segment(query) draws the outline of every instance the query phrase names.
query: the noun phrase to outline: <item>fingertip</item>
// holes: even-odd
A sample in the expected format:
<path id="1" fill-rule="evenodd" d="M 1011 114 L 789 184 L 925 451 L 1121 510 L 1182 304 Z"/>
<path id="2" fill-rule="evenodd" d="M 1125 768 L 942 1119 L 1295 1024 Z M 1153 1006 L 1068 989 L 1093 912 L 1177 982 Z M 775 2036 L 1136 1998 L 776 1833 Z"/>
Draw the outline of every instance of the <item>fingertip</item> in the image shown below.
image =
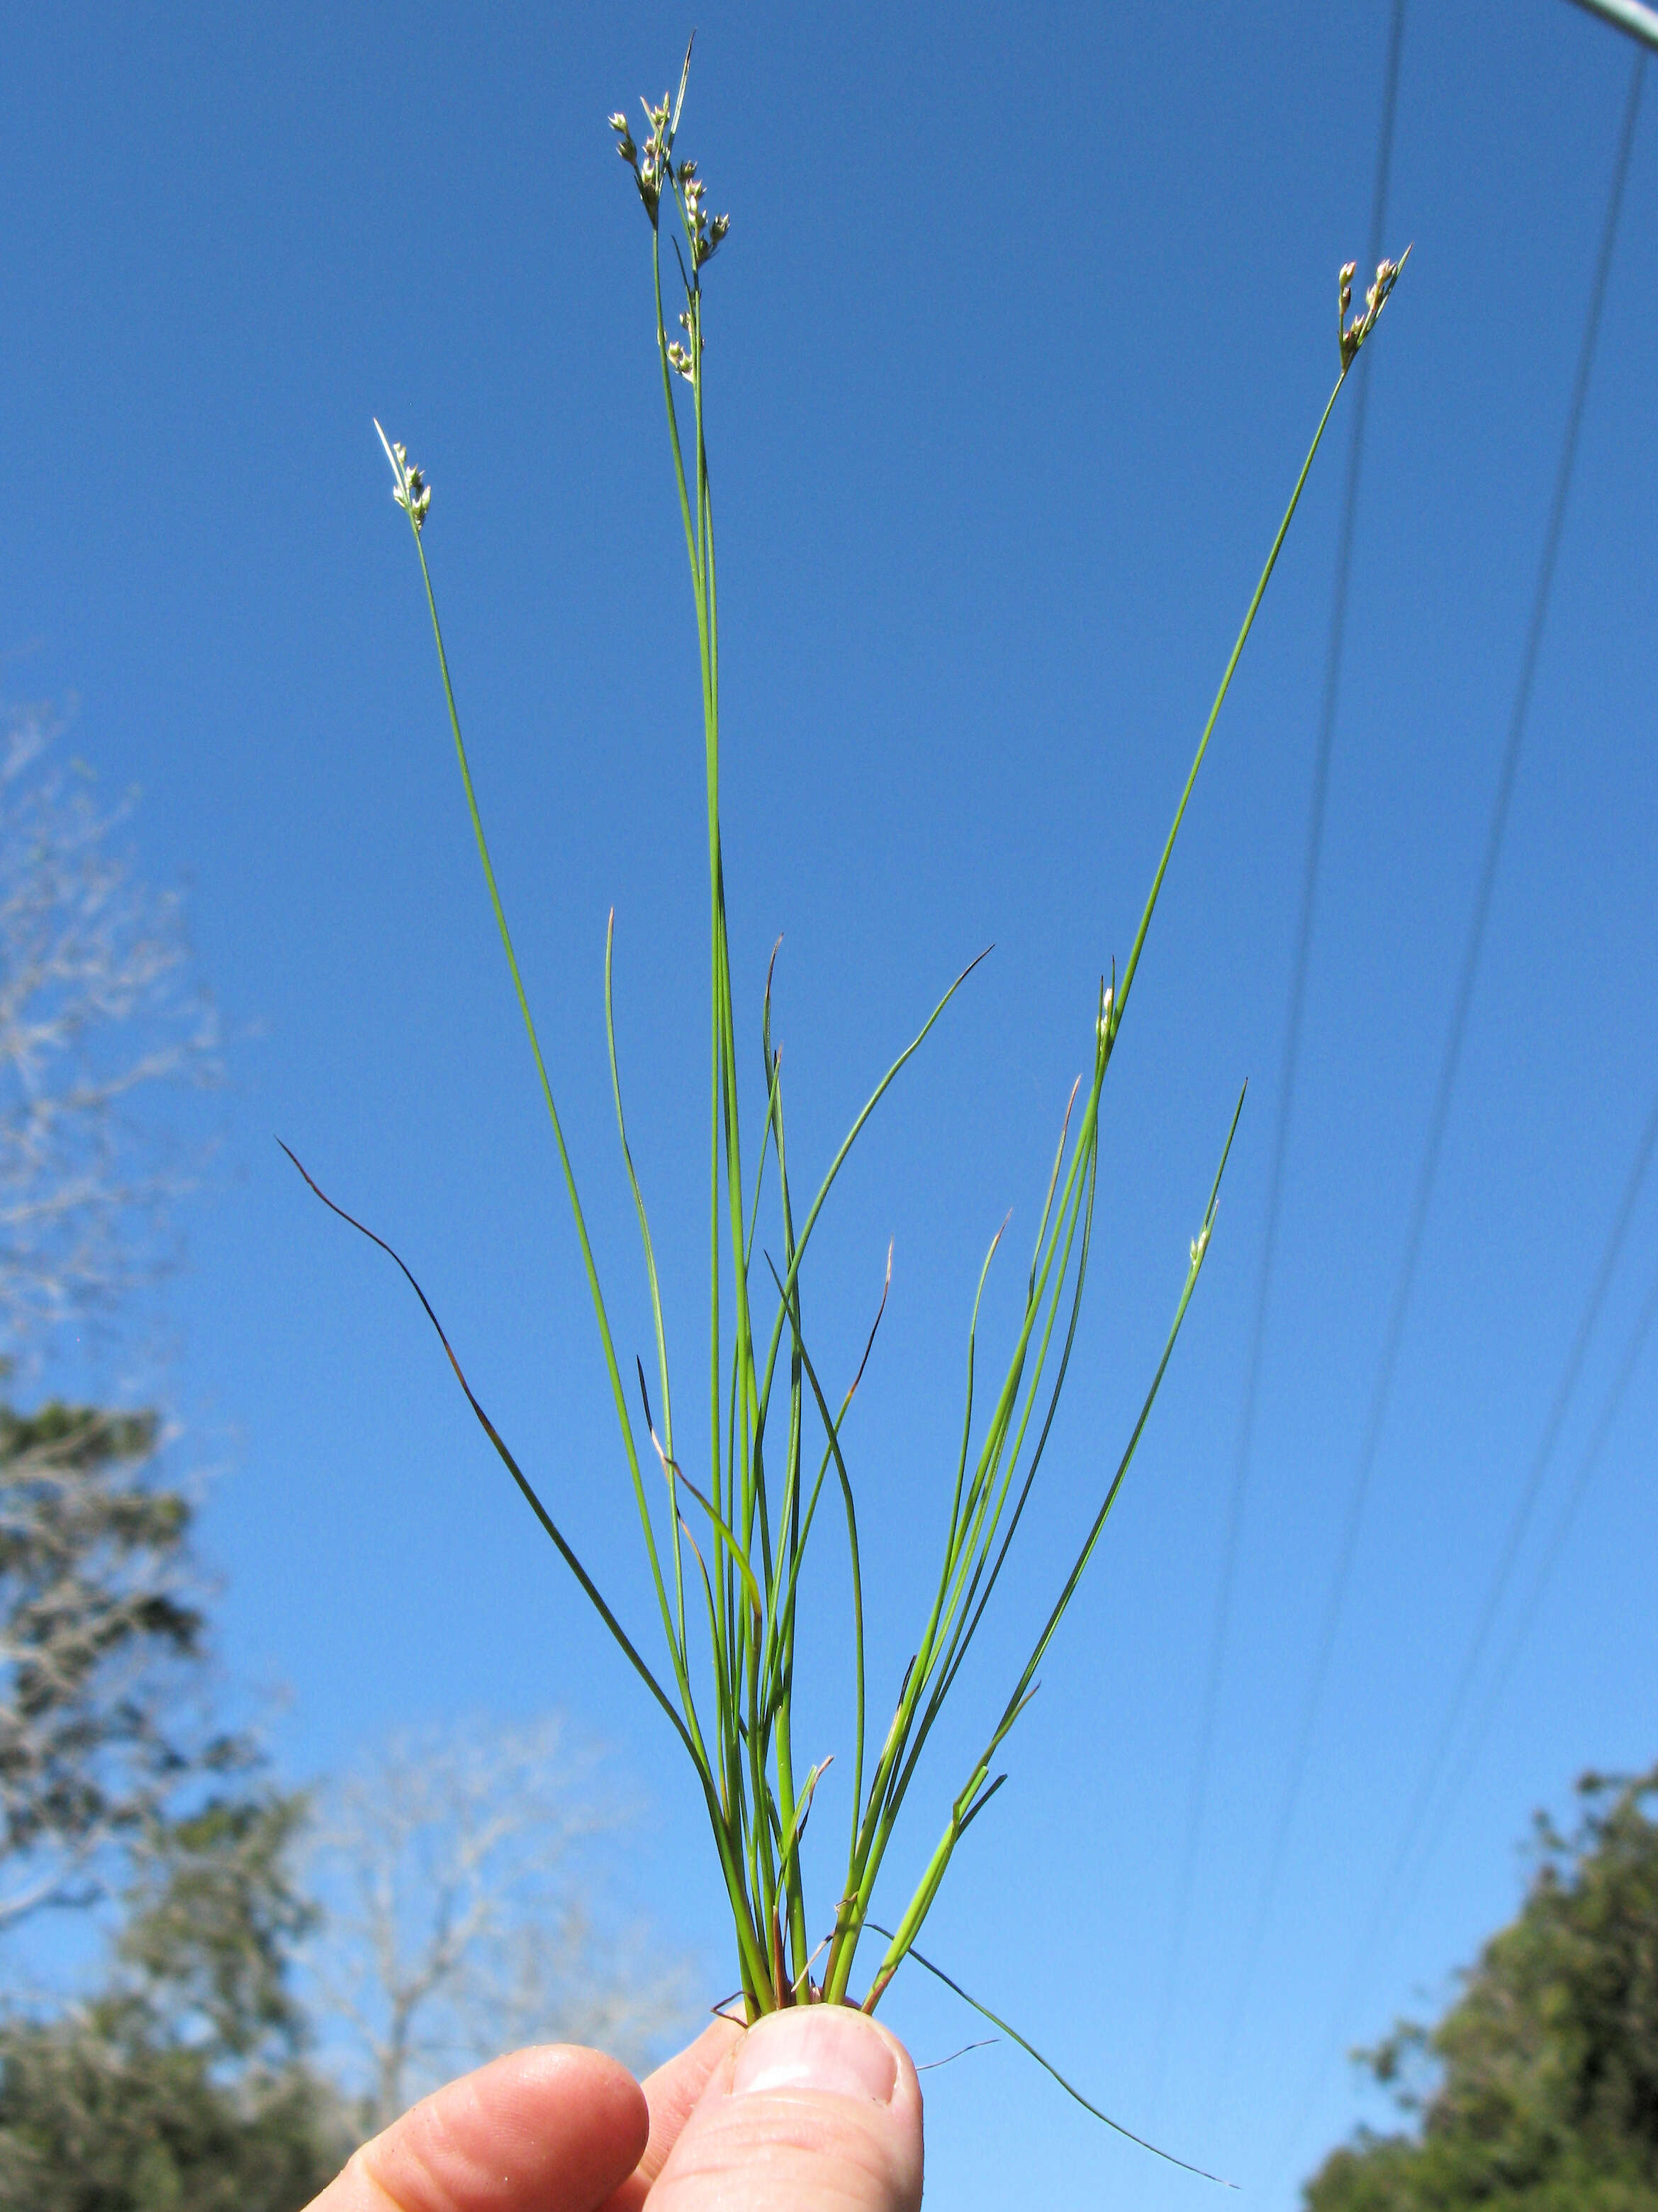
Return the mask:
<path id="1" fill-rule="evenodd" d="M 364 2175 L 403 2212 L 592 2212 L 636 2166 L 649 2138 L 650 2118 L 644 2091 L 625 2068 L 601 2053 L 574 2045 L 530 2046 L 497 2060 L 422 2100 L 356 2155 Z"/>
<path id="2" fill-rule="evenodd" d="M 733 2096 L 797 2088 L 842 2095 L 889 2107 L 920 2100 L 920 2084 L 907 2051 L 884 2025 L 848 2005 L 822 2005 L 767 2015 L 750 2028 L 735 2056 L 731 2087 Z"/>
<path id="3" fill-rule="evenodd" d="M 602 2212 L 638 2212 L 711 2078 L 744 2039 L 744 2028 L 728 2017 L 719 2015 L 689 2045 L 647 2076 L 643 2086 L 649 2111 L 649 2137 L 638 2165 L 602 2208 Z"/>
<path id="4" fill-rule="evenodd" d="M 923 2101 L 916 2072 L 902 2045 L 881 2025 L 850 2006 L 802 2007 L 762 2019 L 717 2064 L 649 2199 L 653 2211 L 701 2212 L 763 2212 L 785 2203 L 797 2212 L 918 2212 L 923 2184 Z"/>
<path id="5" fill-rule="evenodd" d="M 746 2032 L 742 2023 L 722 2013 L 714 2014 L 692 2042 L 646 2077 L 643 2088 L 653 2108 L 659 2096 L 677 2094 L 694 2081 L 690 2101 L 695 2101 L 720 2059 L 743 2042 Z"/>

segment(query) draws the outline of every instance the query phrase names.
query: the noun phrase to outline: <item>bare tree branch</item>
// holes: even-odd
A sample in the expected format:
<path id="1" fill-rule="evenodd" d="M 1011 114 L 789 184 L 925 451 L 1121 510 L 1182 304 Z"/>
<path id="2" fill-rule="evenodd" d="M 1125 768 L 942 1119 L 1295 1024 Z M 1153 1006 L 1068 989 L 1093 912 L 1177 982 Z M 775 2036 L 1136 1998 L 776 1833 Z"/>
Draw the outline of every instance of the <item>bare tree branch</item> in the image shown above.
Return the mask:
<path id="1" fill-rule="evenodd" d="M 309 1957 L 308 1996 L 325 2052 L 363 2094 L 371 2124 L 382 2127 L 436 2081 L 519 2044 L 555 2039 L 598 2043 L 634 2061 L 692 2017 L 687 1961 L 659 1954 L 640 1929 L 598 1933 L 592 1914 L 598 1881 L 587 1844 L 626 1826 L 630 1808 L 600 1785 L 595 1759 L 557 1715 L 515 1728 L 479 1723 L 400 1735 L 322 1799 L 308 1872 L 325 1919 Z"/>
<path id="2" fill-rule="evenodd" d="M 88 770 L 52 765 L 47 748 L 58 732 L 44 708 L 17 708 L 0 719 L 0 1357 L 14 1364 L 33 1352 L 41 1335 L 71 1316 L 102 1314 L 166 1265 L 172 1248 L 166 1209 L 191 1182 L 197 1149 L 180 1140 L 156 1109 L 168 1091 L 214 1082 L 220 1073 L 217 1018 L 196 981 L 178 897 L 146 890 L 112 843 L 131 802 L 103 803 Z"/>

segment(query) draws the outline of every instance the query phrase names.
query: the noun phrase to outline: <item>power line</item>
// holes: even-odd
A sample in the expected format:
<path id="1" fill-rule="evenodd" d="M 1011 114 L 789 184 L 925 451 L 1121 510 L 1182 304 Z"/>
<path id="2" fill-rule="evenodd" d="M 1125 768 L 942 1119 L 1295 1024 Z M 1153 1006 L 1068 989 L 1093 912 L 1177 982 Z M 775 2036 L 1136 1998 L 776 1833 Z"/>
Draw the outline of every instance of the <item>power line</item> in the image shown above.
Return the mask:
<path id="1" fill-rule="evenodd" d="M 1473 1774 L 1584 1498 L 1594 1475 L 1658 1316 L 1658 1273 L 1655 1274 L 1602 1403 L 1572 1484 L 1532 1581 L 1484 1703 L 1454 1768 L 1401 1909 L 1406 1910 L 1436 1855 L 1463 1787 Z M 1354 1992 L 1355 1976 L 1351 1977 L 1291 2126 L 1282 2140 L 1275 2160 L 1275 2171 L 1281 2173 L 1305 2125 L 1323 2073 L 1339 2045 L 1342 2026 Z"/>
<path id="2" fill-rule="evenodd" d="M 1266 1211 L 1236 1449 L 1224 1532 L 1219 1587 L 1206 1677 L 1196 1761 L 1178 1881 L 1174 1942 L 1159 2029 L 1153 2097 L 1160 2097 L 1171 2022 L 1187 1936 L 1197 1860 L 1205 1820 L 1214 1738 L 1228 1644 L 1281 1207 L 1287 1146 L 1298 1066 L 1312 926 L 1324 835 L 1329 773 L 1339 697 L 1369 390 L 1369 362 L 1361 358 L 1351 419 L 1338 540 L 1330 620 L 1285 1029 L 1268 1174 Z M 1393 0 L 1370 211 L 1367 269 L 1382 258 L 1394 147 L 1406 0 Z"/>
<path id="3" fill-rule="evenodd" d="M 1559 548 L 1630 165 L 1644 64 L 1643 52 L 1634 65 L 1546 526 L 1533 601 L 1455 998 L 1450 1024 L 1413 1196 L 1405 1248 L 1388 1316 L 1380 1363 L 1367 1413 L 1355 1476 L 1295 1742 L 1275 1820 L 1263 1885 L 1251 1926 L 1223 2049 L 1222 2072 L 1229 2069 L 1272 1908 L 1287 1841 L 1303 1783 L 1398 1363 L 1453 1096 L 1509 813 Z"/>
<path id="4" fill-rule="evenodd" d="M 1418 1882 L 1436 1854 L 1462 1787 L 1473 1771 L 1530 1633 L 1576 1516 L 1594 1474 L 1658 1315 L 1658 1274 L 1655 1274 L 1567 1497 L 1529 1588 L 1486 1698 L 1470 1734 L 1426 1844 L 1418 1874 Z"/>
<path id="5" fill-rule="evenodd" d="M 1515 1503 L 1499 1558 L 1430 1755 L 1425 1764 L 1397 1845 L 1350 1975 L 1350 1984 L 1357 1981 L 1372 1954 L 1437 1790 L 1488 1641 L 1505 1597 L 1603 1305 L 1624 1245 L 1631 1216 L 1658 1139 L 1658 1097 L 1654 1096 L 1600 1263 L 1523 1486 Z"/>
<path id="6" fill-rule="evenodd" d="M 1658 1304 L 1658 1283 L 1649 1296 L 1602 1407 L 1582 1463 L 1479 1717 L 1448 1779 L 1433 1832 L 1401 1896 L 1399 1891 L 1436 1797 L 1488 1638 L 1501 1608 L 1600 1313 L 1658 1139 L 1658 1097 L 1655 1093 L 1634 1154 L 1588 1297 L 1569 1352 L 1459 1677 L 1369 1920 L 1354 1954 L 1287 2142 L 1292 2148 L 1326 2069 L 1339 2048 L 1343 2027 L 1366 1972 L 1390 1927 L 1396 1929 L 1431 1864 L 1449 1814 L 1475 1762 L 1582 1495 L 1628 1385 Z"/>

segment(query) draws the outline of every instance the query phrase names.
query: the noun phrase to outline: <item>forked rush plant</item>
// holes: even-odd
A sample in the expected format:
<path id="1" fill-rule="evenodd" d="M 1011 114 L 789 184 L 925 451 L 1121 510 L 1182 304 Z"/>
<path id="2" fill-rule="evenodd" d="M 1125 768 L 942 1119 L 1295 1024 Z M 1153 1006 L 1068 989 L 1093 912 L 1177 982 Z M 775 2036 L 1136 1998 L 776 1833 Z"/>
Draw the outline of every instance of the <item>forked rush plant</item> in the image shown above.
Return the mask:
<path id="1" fill-rule="evenodd" d="M 1103 1086 L 1174 846 L 1212 734 L 1341 386 L 1394 285 L 1400 264 L 1382 263 L 1363 308 L 1349 320 L 1353 268 L 1339 276 L 1339 372 L 1254 592 L 1195 753 L 1123 969 L 1097 985 L 1088 1073 L 1072 1085 L 1029 1265 L 1017 1328 L 986 1416 L 976 1384 L 980 1308 L 999 1230 L 981 1268 L 968 1331 L 966 1405 L 944 1490 L 942 1554 L 930 1604 L 878 1741 L 866 1732 L 864 1602 L 858 1517 L 844 1427 L 864 1367 L 835 1401 L 813 1359 L 804 1316 L 803 1262 L 835 1179 L 870 1116 L 971 970 L 963 969 L 876 1085 L 810 1200 L 801 1205 L 786 1146 L 781 1055 L 772 1042 L 768 970 L 760 1023 L 761 1120 L 757 1148 L 745 1153 L 721 840 L 720 641 L 715 541 L 705 435 L 704 276 L 729 227 L 709 213 L 697 167 L 676 151 L 686 73 L 675 96 L 645 105 L 648 130 L 638 143 L 620 113 L 610 123 L 650 226 L 658 362 L 696 619 L 706 769 L 711 1008 L 708 1401 L 701 1437 L 681 1420 L 647 1211 L 629 1150 L 615 1035 L 610 937 L 605 951 L 604 1009 L 618 1139 L 638 1223 L 654 1333 L 653 1376 L 617 1349 L 555 1097 L 513 950 L 472 784 L 422 537 L 431 495 L 425 475 L 380 432 L 421 568 L 457 756 L 484 877 L 550 1117 L 597 1323 L 666 1654 L 665 1669 L 653 1668 L 600 1592 L 455 1367 L 478 1419 L 545 1529 L 681 1741 L 702 1796 L 733 1918 L 745 2014 L 813 2002 L 859 2002 L 872 2013 L 918 1937 L 959 1843 L 1005 1778 L 993 1770 L 1000 1747 L 1035 1692 L 1037 1669 L 1088 1565 L 1145 1428 L 1205 1261 L 1239 1098 L 1157 1366 L 1127 1441 L 1071 1568 L 977 1758 L 951 1799 L 936 1844 L 861 1993 L 852 1992 L 879 1877 L 928 1740 L 980 1628 L 1031 1495 L 1072 1352 L 1091 1243 Z M 820 1919 L 808 1905 L 800 1844 L 829 1759 L 799 1766 L 793 1705 L 804 1562 L 826 1498 L 841 1507 L 849 1549 L 853 1658 L 852 1808 L 844 1880 Z M 664 302 L 664 223 L 682 303 L 673 338 Z M 776 1256 L 757 1236 L 769 1166 Z"/>

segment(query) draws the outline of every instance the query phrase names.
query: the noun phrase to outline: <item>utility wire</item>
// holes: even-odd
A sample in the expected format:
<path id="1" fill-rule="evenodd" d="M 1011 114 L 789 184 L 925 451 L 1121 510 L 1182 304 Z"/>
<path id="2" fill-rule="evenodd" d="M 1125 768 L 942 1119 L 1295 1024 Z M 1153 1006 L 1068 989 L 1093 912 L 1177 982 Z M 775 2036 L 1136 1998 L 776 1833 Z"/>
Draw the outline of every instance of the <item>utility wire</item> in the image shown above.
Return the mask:
<path id="1" fill-rule="evenodd" d="M 1658 1097 L 1654 1097 L 1594 1282 L 1538 1443 L 1508 1525 L 1508 1532 L 1456 1681 L 1417 1789 L 1348 1981 L 1356 1983 L 1367 1967 L 1435 1797 L 1481 1662 L 1508 1591 L 1561 1431 L 1613 1276 L 1658 1135 Z"/>
<path id="2" fill-rule="evenodd" d="M 1593 1468 L 1632 1374 L 1658 1302 L 1658 1285 L 1647 1303 L 1597 1419 L 1592 1440 L 1477 1722 L 1450 1773 L 1430 1841 L 1400 1894 L 1428 1814 L 1433 1808 L 1485 1650 L 1505 1596 L 1572 1398 L 1658 1140 L 1658 1098 L 1655 1093 L 1634 1154 L 1588 1297 L 1571 1344 L 1453 1694 L 1368 1922 L 1355 1951 L 1289 2138 L 1292 2148 L 1327 2067 L 1339 2051 L 1343 2028 L 1385 1934 L 1394 1932 L 1420 1887 L 1442 1836 L 1446 1820 L 1472 1770 L 1560 1550 L 1587 1478 L 1583 1468 Z"/>
<path id="3" fill-rule="evenodd" d="M 1577 1515 L 1599 1464 L 1658 1314 L 1658 1278 L 1655 1274 L 1631 1332 L 1568 1495 L 1528 1589 L 1485 1699 L 1476 1719 L 1428 1838 L 1418 1874 L 1418 1882 L 1437 1852 L 1463 1785 L 1473 1771 L 1521 1653 L 1529 1637 Z"/>
<path id="4" fill-rule="evenodd" d="M 1593 1430 L 1484 1702 L 1453 1770 L 1404 1904 L 1406 1908 L 1436 1856 L 1464 1785 L 1473 1773 L 1579 1510 L 1599 1464 L 1658 1315 L 1658 1276 L 1655 1273 L 1604 1398 Z M 1322 2075 L 1339 2045 L 1341 2029 L 1354 1993 L 1351 1983 L 1275 2159 L 1275 2171 L 1281 2175 L 1309 2118 Z"/>
<path id="5" fill-rule="evenodd" d="M 1630 1221 L 1658 1139 L 1658 1097 L 1655 1095 L 1598 1267 L 1524 1483 L 1516 1499 L 1499 1557 L 1430 1754 L 1425 1764 L 1392 1859 L 1349 1976 L 1348 1995 L 1369 1966 L 1436 1794 L 1488 1642 L 1508 1591 L 1610 1285 L 1623 1250 Z"/>
<path id="6" fill-rule="evenodd" d="M 1267 1182 L 1266 1210 L 1234 1467 L 1224 1529 L 1219 1585 L 1206 1675 L 1196 1759 L 1177 1887 L 1174 1941 L 1157 2038 L 1153 2102 L 1161 2096 L 1169 2041 L 1188 1933 L 1196 1868 L 1205 1822 L 1215 1734 L 1226 1659 L 1281 1210 L 1287 1146 L 1299 1060 L 1311 934 L 1324 836 L 1330 763 L 1337 714 L 1369 392 L 1369 362 L 1361 356 L 1351 423 L 1294 951 Z M 1392 0 L 1371 204 L 1366 274 L 1382 255 L 1394 138 L 1406 0 Z"/>
<path id="7" fill-rule="evenodd" d="M 1263 1883 L 1250 1929 L 1223 2048 L 1222 2075 L 1230 2068 L 1275 1899 L 1285 1849 L 1305 1776 L 1399 1359 L 1464 1042 L 1510 809 L 1552 586 L 1632 150 L 1644 63 L 1644 52 L 1636 57 L 1587 313 L 1516 688 L 1454 1000 L 1450 1024 L 1417 1179 L 1404 1252 L 1389 1310 L 1352 1487 L 1290 1765 L 1278 1807 Z"/>

